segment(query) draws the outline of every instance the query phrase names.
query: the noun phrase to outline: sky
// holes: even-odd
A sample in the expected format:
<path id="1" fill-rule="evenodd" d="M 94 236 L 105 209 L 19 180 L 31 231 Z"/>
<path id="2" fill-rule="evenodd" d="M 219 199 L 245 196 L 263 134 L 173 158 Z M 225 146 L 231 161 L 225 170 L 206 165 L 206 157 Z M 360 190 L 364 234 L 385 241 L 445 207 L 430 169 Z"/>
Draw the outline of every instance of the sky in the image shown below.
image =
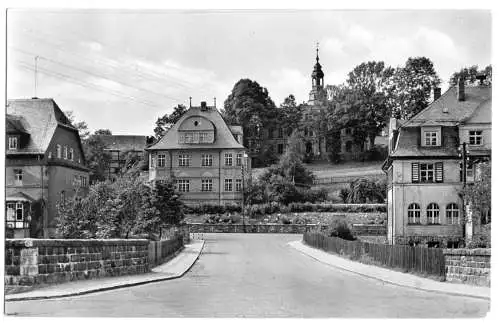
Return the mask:
<path id="1" fill-rule="evenodd" d="M 477 65 L 481 68 L 491 63 L 491 12 L 484 10 L 431 10 L 379 11 L 291 10 L 210 11 L 150 10 L 24 10 L 8 10 L 7 17 L 7 98 L 53 98 L 64 111 L 72 111 L 77 121 L 86 121 L 91 131 L 106 128 L 117 134 L 152 135 L 156 119 L 171 111 L 178 104 L 189 105 L 189 96 L 194 106 L 204 101 L 222 108 L 235 83 L 242 78 L 251 78 L 267 89 L 277 106 L 291 93 L 299 102 L 306 101 L 311 88 L 310 75 L 315 62 L 316 44 L 319 43 L 319 56 L 325 75 L 325 85 L 345 82 L 348 72 L 364 61 L 382 61 L 394 67 L 403 66 L 408 57 L 425 56 L 431 59 L 445 89 L 450 75 L 463 67 Z"/>

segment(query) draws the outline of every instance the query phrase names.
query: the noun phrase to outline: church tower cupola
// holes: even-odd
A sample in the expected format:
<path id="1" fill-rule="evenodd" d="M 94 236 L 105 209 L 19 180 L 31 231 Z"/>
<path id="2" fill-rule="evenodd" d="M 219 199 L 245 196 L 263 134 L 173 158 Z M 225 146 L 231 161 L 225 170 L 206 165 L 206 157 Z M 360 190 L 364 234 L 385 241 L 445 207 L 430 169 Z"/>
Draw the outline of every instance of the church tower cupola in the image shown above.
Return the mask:
<path id="1" fill-rule="evenodd" d="M 313 71 L 311 75 L 312 79 L 312 85 L 314 91 L 314 89 L 318 90 L 323 88 L 324 86 L 324 73 L 323 73 L 321 64 L 319 62 L 319 45 L 317 45 L 316 52 L 317 52 L 316 57 L 316 63 L 314 66 Z"/>

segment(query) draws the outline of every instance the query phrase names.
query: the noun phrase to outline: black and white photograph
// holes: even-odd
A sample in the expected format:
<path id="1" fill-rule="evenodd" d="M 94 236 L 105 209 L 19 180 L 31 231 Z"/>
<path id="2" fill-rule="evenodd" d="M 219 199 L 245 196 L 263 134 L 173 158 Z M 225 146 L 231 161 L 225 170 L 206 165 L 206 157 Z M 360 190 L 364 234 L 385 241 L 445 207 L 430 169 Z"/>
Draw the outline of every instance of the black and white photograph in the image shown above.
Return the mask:
<path id="1" fill-rule="evenodd" d="M 492 291 L 492 165 L 493 25 L 497 12 L 478 1 L 478 8 L 345 8 L 249 9 L 116 7 L 12 6 L 4 8 L 5 96 L 4 225 L 4 317 L 8 327 L 27 317 L 146 318 L 177 318 L 466 319 L 490 319 Z"/>

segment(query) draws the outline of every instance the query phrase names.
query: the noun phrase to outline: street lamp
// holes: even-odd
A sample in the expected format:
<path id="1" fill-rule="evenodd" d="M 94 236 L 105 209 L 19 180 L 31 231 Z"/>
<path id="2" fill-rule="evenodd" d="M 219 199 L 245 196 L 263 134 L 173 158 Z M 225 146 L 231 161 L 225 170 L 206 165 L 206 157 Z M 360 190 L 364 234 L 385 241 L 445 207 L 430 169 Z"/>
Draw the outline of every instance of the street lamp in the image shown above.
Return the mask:
<path id="1" fill-rule="evenodd" d="M 241 200 L 242 198 L 242 204 L 241 208 L 242 216 L 243 228 L 244 232 L 246 232 L 245 219 L 245 193 L 244 195 L 245 189 L 245 164 L 247 161 L 248 156 L 245 152 L 243 155 L 243 161 L 241 164 L 242 185 L 242 187 L 241 191 L 242 195 Z"/>

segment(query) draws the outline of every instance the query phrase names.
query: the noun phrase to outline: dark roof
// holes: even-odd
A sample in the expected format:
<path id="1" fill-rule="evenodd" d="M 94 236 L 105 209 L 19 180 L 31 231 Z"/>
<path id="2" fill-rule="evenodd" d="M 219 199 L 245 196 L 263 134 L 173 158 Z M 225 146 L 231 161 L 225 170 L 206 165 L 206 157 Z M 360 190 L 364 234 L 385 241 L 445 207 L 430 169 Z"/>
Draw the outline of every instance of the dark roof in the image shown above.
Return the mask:
<path id="1" fill-rule="evenodd" d="M 22 122 L 23 120 L 22 116 L 18 116 L 7 114 L 6 115 L 6 132 L 8 133 L 25 134 L 29 134 L 25 129 Z"/>
<path id="2" fill-rule="evenodd" d="M 12 194 L 7 193 L 6 197 L 6 201 L 26 201 L 31 202 L 31 203 L 35 201 L 32 197 L 22 192 L 16 192 Z"/>
<path id="3" fill-rule="evenodd" d="M 465 121 L 473 115 L 478 108 L 489 105 L 490 116 L 491 118 L 491 101 L 492 93 L 491 86 L 465 86 L 465 101 L 458 101 L 457 96 L 457 88 L 453 87 L 449 89 L 439 98 L 419 113 L 402 125 L 403 127 L 414 126 L 429 126 L 433 125 L 448 126 L 453 126 Z M 447 108 L 447 114 L 443 109 Z"/>
<path id="4" fill-rule="evenodd" d="M 410 128 L 401 129 L 398 138 L 396 149 L 389 155 L 392 157 L 405 157 L 410 156 L 435 157 L 458 156 L 458 149 L 459 145 L 455 136 L 457 133 L 453 131 L 456 128 L 446 127 L 441 128 L 443 136 L 442 141 L 442 146 L 438 147 L 424 147 L 420 146 L 420 138 L 421 136 L 419 127 L 408 127 Z"/>
<path id="5" fill-rule="evenodd" d="M 146 142 L 147 136 L 143 135 L 102 135 L 98 137 L 103 141 L 107 148 L 113 150 L 117 150 L 121 152 L 132 150 L 138 151 L 142 151 L 146 148 L 147 144 Z"/>
<path id="6" fill-rule="evenodd" d="M 161 139 L 155 144 L 149 147 L 148 150 L 189 149 L 243 149 L 244 147 L 236 141 L 230 129 L 223 119 L 221 115 L 216 108 L 207 106 L 205 110 L 202 110 L 201 107 L 191 107 Z M 215 126 L 215 142 L 210 144 L 178 144 L 178 130 L 184 120 L 192 116 L 200 116 L 209 120 Z"/>
<path id="7" fill-rule="evenodd" d="M 16 153 L 44 154 L 47 149 L 57 127 L 60 126 L 73 130 L 78 133 L 78 130 L 72 126 L 68 119 L 53 99 L 24 99 L 8 100 L 6 111 L 9 117 L 17 117 L 17 123 L 13 124 L 18 128 L 18 123 L 22 123 L 22 128 L 31 136 L 26 146 L 15 151 L 9 150 L 7 154 Z"/>

